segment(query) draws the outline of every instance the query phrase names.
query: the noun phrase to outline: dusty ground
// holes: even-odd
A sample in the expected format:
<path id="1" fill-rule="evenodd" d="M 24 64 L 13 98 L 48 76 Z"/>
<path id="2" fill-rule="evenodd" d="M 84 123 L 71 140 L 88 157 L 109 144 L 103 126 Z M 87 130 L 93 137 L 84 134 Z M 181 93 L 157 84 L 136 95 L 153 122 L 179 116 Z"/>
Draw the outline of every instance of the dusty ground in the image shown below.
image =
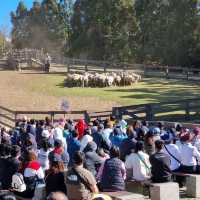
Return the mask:
<path id="1" fill-rule="evenodd" d="M 60 106 L 63 99 L 67 99 L 69 101 L 71 110 L 84 110 L 97 111 L 108 110 L 112 108 L 116 103 L 112 101 L 103 100 L 97 97 L 79 97 L 71 96 L 73 97 L 68 96 L 67 98 L 64 96 L 52 96 L 45 93 L 39 91 L 31 90 L 29 86 L 41 79 L 45 74 L 36 73 L 30 71 L 24 72 L 0 71 L 0 95 L 1 93 L 0 101 L 0 105 L 16 110 L 60 110 Z"/>

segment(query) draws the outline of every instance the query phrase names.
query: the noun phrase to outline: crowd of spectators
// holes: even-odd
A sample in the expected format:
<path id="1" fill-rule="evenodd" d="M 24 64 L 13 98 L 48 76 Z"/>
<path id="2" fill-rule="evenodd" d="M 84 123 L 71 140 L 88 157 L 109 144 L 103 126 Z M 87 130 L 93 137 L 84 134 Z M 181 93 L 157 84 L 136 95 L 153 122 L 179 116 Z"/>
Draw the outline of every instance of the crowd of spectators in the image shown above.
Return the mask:
<path id="1" fill-rule="evenodd" d="M 133 180 L 143 182 L 151 182 L 159 183 L 172 181 L 172 172 L 195 173 L 200 173 L 200 128 L 190 129 L 185 128 L 178 124 L 174 127 L 170 128 L 166 127 L 160 122 L 154 126 L 149 126 L 147 122 L 136 121 L 130 125 L 123 119 L 117 120 L 113 117 L 105 120 L 97 119 L 87 124 L 82 118 L 77 123 L 72 120 L 61 119 L 57 122 L 52 124 L 48 117 L 44 120 L 37 121 L 33 119 L 28 119 L 25 115 L 22 120 L 17 121 L 14 129 L 10 130 L 5 128 L 1 128 L 0 137 L 0 187 L 1 191 L 12 191 L 15 195 L 27 198 L 33 198 L 35 194 L 35 188 L 40 184 L 44 184 L 47 199 L 57 199 L 53 196 L 60 196 L 60 199 L 79 200 L 86 200 L 98 198 L 108 199 L 110 198 L 98 193 L 105 192 L 125 191 L 125 180 Z M 14 174 L 21 173 L 26 185 L 26 190 L 22 192 L 15 190 L 12 183 Z"/>

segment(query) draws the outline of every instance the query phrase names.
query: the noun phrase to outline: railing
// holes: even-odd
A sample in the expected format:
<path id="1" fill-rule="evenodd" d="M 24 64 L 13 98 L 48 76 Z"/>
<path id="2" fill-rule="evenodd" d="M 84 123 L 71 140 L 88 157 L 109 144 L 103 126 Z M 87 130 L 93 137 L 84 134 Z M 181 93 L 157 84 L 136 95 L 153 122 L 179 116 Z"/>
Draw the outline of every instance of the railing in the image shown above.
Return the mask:
<path id="1" fill-rule="evenodd" d="M 154 121 L 162 120 L 175 121 L 184 121 L 199 120 L 200 114 L 200 98 L 195 98 L 197 99 L 189 99 L 177 101 L 158 103 L 150 104 L 136 105 L 132 106 L 114 107 L 112 113 L 112 114 L 118 117 L 119 118 L 124 117 L 132 119 L 137 119 L 141 120 Z"/>
<path id="2" fill-rule="evenodd" d="M 171 121 L 171 122 L 175 121 L 186 122 L 193 121 L 199 122 L 200 116 L 200 98 L 196 98 L 194 99 L 189 99 L 177 101 L 159 103 L 128 106 L 116 107 L 113 108 L 112 111 L 90 112 L 90 113 L 84 110 L 82 111 L 71 111 L 67 112 L 63 111 L 14 111 L 1 106 L 0 107 L 0 125 L 9 127 L 13 127 L 15 122 L 23 115 L 30 116 L 34 118 L 39 119 L 49 116 L 53 123 L 60 117 L 73 118 L 75 121 L 81 118 L 83 118 L 88 122 L 98 118 L 104 119 L 108 118 L 112 115 L 118 118 L 122 117 L 128 120 L 135 120 L 158 121 Z"/>

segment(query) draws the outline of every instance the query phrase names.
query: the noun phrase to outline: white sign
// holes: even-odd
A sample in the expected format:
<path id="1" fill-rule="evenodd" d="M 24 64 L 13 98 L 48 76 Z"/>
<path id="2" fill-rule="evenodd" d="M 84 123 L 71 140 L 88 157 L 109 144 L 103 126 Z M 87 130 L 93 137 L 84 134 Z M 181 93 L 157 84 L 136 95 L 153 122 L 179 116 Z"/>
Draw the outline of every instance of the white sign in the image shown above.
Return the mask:
<path id="1" fill-rule="evenodd" d="M 70 106 L 68 101 L 67 100 L 63 100 L 61 103 L 61 110 L 65 111 L 65 112 L 69 111 Z"/>

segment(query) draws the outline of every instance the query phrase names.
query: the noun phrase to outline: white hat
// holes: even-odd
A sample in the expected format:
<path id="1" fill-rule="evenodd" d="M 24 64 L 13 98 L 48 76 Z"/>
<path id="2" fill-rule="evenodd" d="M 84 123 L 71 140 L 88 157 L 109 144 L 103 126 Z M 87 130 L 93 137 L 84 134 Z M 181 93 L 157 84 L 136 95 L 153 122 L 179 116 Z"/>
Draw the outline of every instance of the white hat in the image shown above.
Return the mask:
<path id="1" fill-rule="evenodd" d="M 42 133 L 42 137 L 49 138 L 50 136 L 50 134 L 48 130 L 43 130 Z"/>

